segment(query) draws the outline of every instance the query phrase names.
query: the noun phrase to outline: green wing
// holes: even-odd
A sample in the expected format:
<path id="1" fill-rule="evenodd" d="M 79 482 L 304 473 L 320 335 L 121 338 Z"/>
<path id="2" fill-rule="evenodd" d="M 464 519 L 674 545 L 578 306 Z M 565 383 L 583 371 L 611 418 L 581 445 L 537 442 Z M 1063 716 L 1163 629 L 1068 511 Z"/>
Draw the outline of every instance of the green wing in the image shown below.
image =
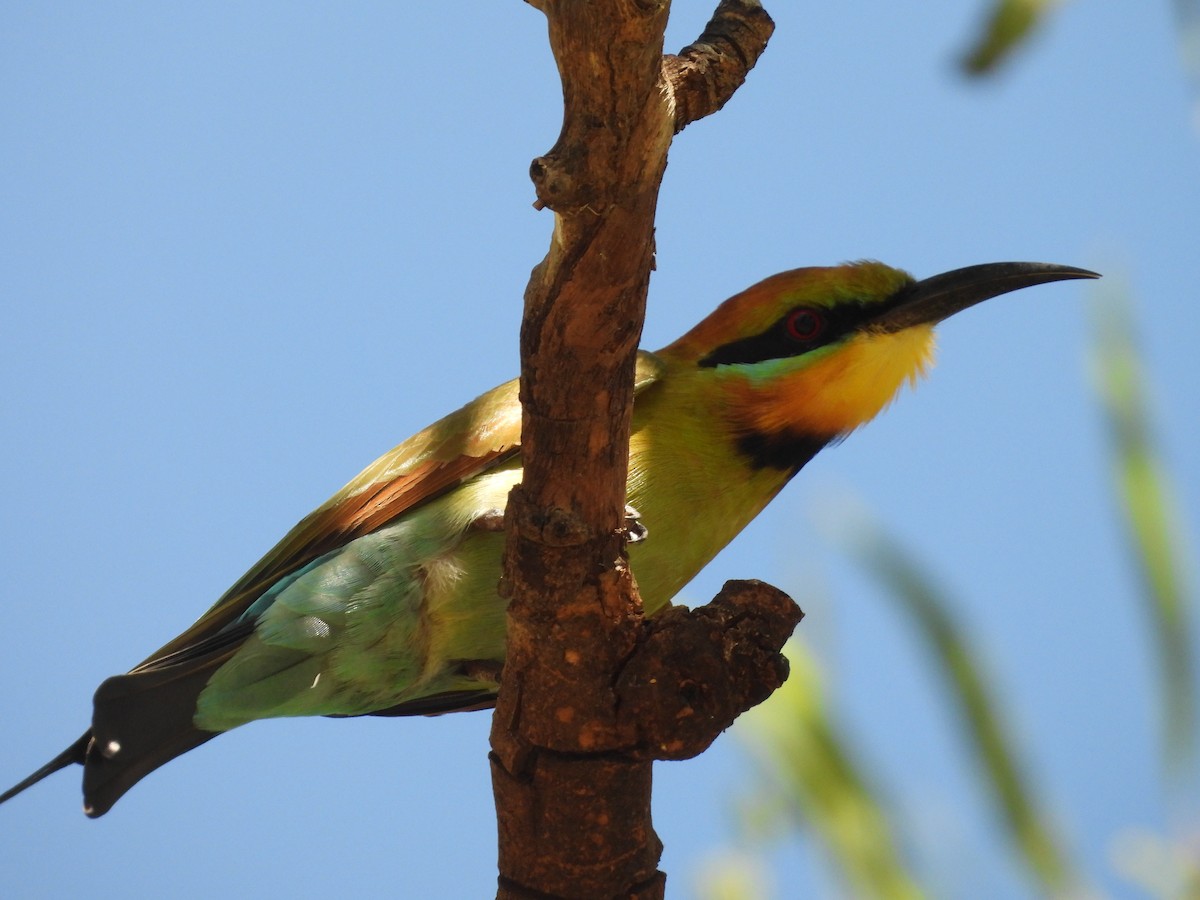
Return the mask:
<path id="1" fill-rule="evenodd" d="M 307 516 L 218 600 L 199 620 L 132 670 L 137 673 L 179 663 L 197 651 L 212 651 L 205 645 L 231 626 L 266 589 L 283 577 L 304 567 L 315 559 L 377 529 L 518 454 L 520 445 L 521 408 L 515 379 L 497 387 L 401 443 L 368 466 L 318 509 Z M 652 354 L 642 351 L 637 356 L 635 392 L 640 392 L 661 377 L 664 365 Z"/>
<path id="2" fill-rule="evenodd" d="M 515 380 L 503 384 L 400 444 L 371 464 L 320 507 L 307 516 L 239 580 L 191 627 L 168 643 L 132 671 L 139 672 L 176 664 L 191 650 L 202 649 L 205 642 L 232 625 L 263 592 L 281 578 L 300 569 L 317 558 L 384 525 L 517 454 L 519 447 L 521 413 Z"/>
<path id="3" fill-rule="evenodd" d="M 276 582 L 351 541 L 374 532 L 474 478 L 512 460 L 519 452 L 521 413 L 517 382 L 510 380 L 405 441 L 370 465 L 334 496 L 297 525 L 194 624 L 126 674 L 108 679 L 96 691 L 92 729 L 43 767 L 0 796 L 0 803 L 72 762 L 84 765 L 85 813 L 101 816 L 136 782 L 162 764 L 217 735 L 195 726 L 196 700 L 212 678 L 255 630 L 256 618 L 244 614 Z M 466 694 L 419 698 L 382 714 L 421 714 L 461 708 L 480 697 Z M 639 392 L 663 376 L 663 364 L 651 354 L 641 352 L 637 361 L 636 388 Z"/>

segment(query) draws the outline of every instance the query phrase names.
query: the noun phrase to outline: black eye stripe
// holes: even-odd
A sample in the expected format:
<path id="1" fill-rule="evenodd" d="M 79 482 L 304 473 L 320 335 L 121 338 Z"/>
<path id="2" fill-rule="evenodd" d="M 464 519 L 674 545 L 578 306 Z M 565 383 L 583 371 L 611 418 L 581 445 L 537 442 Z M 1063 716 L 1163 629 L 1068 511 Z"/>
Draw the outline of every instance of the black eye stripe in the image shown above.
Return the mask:
<path id="1" fill-rule="evenodd" d="M 698 363 L 703 367 L 713 367 L 721 365 L 746 364 L 801 355 L 836 341 L 878 313 L 879 305 L 850 302 L 831 307 L 798 306 L 791 309 L 761 333 L 724 344 L 717 348 Z"/>

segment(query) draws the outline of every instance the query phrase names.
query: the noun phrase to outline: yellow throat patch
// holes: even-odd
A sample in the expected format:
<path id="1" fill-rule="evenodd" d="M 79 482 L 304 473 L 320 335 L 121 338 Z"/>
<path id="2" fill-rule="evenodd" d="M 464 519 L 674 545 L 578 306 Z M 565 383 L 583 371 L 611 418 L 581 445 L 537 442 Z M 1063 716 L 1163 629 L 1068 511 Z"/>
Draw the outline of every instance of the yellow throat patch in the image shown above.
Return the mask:
<path id="1" fill-rule="evenodd" d="M 802 356 L 793 370 L 773 373 L 768 380 L 738 378 L 730 382 L 730 408 L 737 411 L 738 424 L 749 432 L 772 434 L 795 431 L 831 437 L 849 432 L 871 420 L 891 402 L 905 383 L 913 384 L 932 367 L 936 342 L 932 323 L 893 333 L 859 332 L 847 340 Z"/>

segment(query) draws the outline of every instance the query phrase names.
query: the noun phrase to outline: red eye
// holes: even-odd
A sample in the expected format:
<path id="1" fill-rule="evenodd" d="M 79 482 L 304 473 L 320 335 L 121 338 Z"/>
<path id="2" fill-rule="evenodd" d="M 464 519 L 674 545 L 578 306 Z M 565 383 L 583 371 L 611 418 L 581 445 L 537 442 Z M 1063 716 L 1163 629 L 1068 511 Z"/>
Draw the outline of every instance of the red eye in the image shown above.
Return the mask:
<path id="1" fill-rule="evenodd" d="M 820 337 L 826 326 L 826 320 L 822 313 L 810 308 L 801 308 L 792 311 L 786 319 L 786 332 L 789 338 L 796 341 L 806 343 L 811 342 Z"/>

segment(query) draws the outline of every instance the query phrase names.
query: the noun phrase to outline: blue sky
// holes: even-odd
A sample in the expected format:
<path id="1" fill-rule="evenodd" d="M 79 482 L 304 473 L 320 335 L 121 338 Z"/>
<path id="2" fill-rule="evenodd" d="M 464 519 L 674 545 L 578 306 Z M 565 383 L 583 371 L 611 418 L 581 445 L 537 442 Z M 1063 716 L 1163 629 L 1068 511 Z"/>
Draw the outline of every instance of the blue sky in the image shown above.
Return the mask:
<path id="1" fill-rule="evenodd" d="M 184 628 L 293 524 L 383 450 L 516 371 L 521 291 L 546 247 L 552 216 L 533 210 L 527 162 L 553 145 L 561 118 L 559 86 L 540 14 L 517 0 L 497 3 L 7 4 L 0 8 L 0 434 L 5 651 L 0 657 L 0 781 L 16 781 L 85 729 L 94 688 Z M 779 269 L 873 256 L 922 276 L 974 263 L 1031 258 L 1094 268 L 1135 294 L 1138 336 L 1155 384 L 1160 436 L 1193 534 L 1200 505 L 1200 369 L 1196 354 L 1200 268 L 1200 128 L 1168 4 L 1070 3 L 999 79 L 967 84 L 951 64 L 978 23 L 979 5 L 774 4 L 778 30 L 764 59 L 728 107 L 676 139 L 661 197 L 645 346 L 663 346 L 730 294 Z M 963 597 L 960 612 L 1002 689 L 1025 764 L 1074 853 L 1091 872 L 1108 873 L 1113 841 L 1130 828 L 1197 833 L 1197 804 L 1166 796 L 1160 778 L 1153 661 L 1107 483 L 1108 462 L 1087 368 L 1091 286 L 1069 283 L 1003 297 L 946 324 L 933 377 L 868 428 L 819 458 L 684 594 L 703 603 L 727 577 L 762 577 L 790 590 L 811 614 L 800 629 L 826 663 L 836 712 L 887 785 L 922 868 L 945 896 L 1026 897 L 908 626 L 829 542 L 826 524 L 851 497 L 868 504 Z M 102 821 L 80 815 L 78 769 L 61 774 L 0 809 L 0 893 L 12 897 L 247 896 L 488 896 L 494 889 L 494 824 L 486 760 L 487 714 L 432 719 L 259 722 L 212 742 L 146 779 Z M 728 845 L 745 758 L 731 735 L 697 761 L 658 766 L 655 813 L 673 897 L 692 897 L 697 872 Z M 825 896 L 832 887 L 818 855 L 791 845 L 775 855 L 780 896 Z M 677 49 L 699 33 L 710 7 L 677 0 L 667 45 Z M 1133 894 L 1105 873 L 1097 881 L 1113 897 Z"/>

